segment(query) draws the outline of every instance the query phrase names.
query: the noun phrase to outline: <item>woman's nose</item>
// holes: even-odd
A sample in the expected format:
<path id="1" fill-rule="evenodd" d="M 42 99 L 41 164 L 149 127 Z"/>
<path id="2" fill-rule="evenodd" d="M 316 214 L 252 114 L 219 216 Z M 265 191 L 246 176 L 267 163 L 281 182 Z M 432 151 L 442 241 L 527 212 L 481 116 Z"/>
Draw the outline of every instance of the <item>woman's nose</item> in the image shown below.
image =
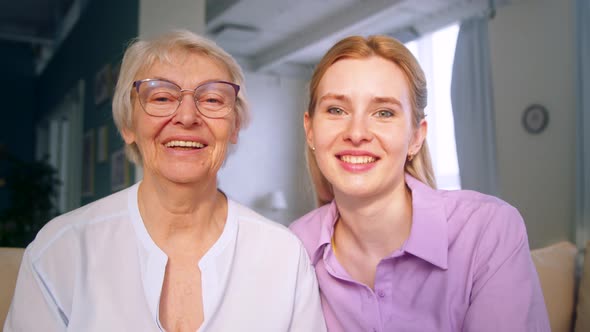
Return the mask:
<path id="1" fill-rule="evenodd" d="M 344 137 L 345 140 L 348 140 L 355 145 L 362 144 L 360 143 L 371 141 L 373 136 L 370 129 L 368 120 L 364 114 L 353 114 L 349 119 Z"/>
<path id="2" fill-rule="evenodd" d="M 190 126 L 194 124 L 202 122 L 202 115 L 197 108 L 196 104 L 193 97 L 190 93 L 184 93 L 181 97 L 180 103 L 177 110 L 174 115 L 174 122 L 181 124 L 185 126 Z"/>

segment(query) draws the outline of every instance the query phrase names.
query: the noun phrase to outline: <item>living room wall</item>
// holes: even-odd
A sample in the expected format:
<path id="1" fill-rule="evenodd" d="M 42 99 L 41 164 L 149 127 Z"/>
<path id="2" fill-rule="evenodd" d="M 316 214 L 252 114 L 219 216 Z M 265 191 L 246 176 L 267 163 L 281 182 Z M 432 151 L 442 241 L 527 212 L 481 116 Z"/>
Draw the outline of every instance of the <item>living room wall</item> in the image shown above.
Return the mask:
<path id="1" fill-rule="evenodd" d="M 123 144 L 112 121 L 110 96 L 100 103 L 96 103 L 95 84 L 95 78 L 98 72 L 110 66 L 112 70 L 120 63 L 125 47 L 131 39 L 138 35 L 138 0 L 117 1 L 113 0 L 103 0 L 99 1 L 89 1 L 88 6 L 81 16 L 78 22 L 52 59 L 39 79 L 40 90 L 39 95 L 39 110 L 36 119 L 40 119 L 56 106 L 73 87 L 81 80 L 85 80 L 84 105 L 84 133 L 92 132 L 96 143 L 98 130 L 103 126 L 107 126 L 108 134 L 107 143 L 108 155 L 122 148 Z M 82 204 L 88 203 L 111 193 L 110 176 L 110 162 L 95 162 L 94 167 L 94 186 L 93 193 L 82 198 Z M 133 179 L 133 174 L 128 178 Z"/>
<path id="2" fill-rule="evenodd" d="M 33 116 L 36 105 L 37 87 L 33 64 L 33 49 L 28 45 L 20 43 L 0 42 L 0 78 L 0 91 L 2 91 L 2 119 L 0 123 L 0 152 L 4 151 L 23 161 L 32 161 L 34 148 L 33 131 Z M 0 212 L 10 205 L 10 196 L 6 187 L 8 166 L 0 161 Z"/>
<path id="3" fill-rule="evenodd" d="M 305 108 L 307 79 L 289 78 L 277 75 L 246 72 L 246 91 L 252 115 L 250 126 L 240 132 L 238 144 L 228 158 L 219 173 L 219 187 L 233 199 L 254 209 L 270 219 L 287 225 L 292 221 L 314 208 L 313 194 L 307 175 L 304 153 L 305 142 L 302 121 Z M 274 210 L 271 205 L 270 195 L 275 192 L 283 192 L 288 207 L 280 210 Z"/>
<path id="4" fill-rule="evenodd" d="M 511 5 L 499 8 L 495 19 L 490 22 L 491 55 L 495 97 L 498 161 L 501 197 L 517 207 L 525 219 L 531 247 L 540 247 L 562 240 L 574 241 L 575 167 L 575 104 L 574 31 L 573 0 L 515 0 Z M 524 108 L 533 103 L 543 104 L 549 111 L 549 125 L 545 131 L 536 135 L 528 134 L 521 125 L 521 119 Z"/>

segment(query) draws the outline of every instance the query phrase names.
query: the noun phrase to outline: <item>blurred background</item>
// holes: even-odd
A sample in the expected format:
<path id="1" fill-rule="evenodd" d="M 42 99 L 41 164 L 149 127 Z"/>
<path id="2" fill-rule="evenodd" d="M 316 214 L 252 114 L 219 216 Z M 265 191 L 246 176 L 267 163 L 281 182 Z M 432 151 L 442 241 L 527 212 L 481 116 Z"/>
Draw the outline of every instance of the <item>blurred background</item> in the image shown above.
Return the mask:
<path id="1" fill-rule="evenodd" d="M 171 1 L 139 0 L 9 0 L 0 2 L 0 92 L 2 96 L 0 128 L 0 246 L 25 246 L 48 218 L 109 195 L 140 180 L 142 172 L 124 160 L 123 145 L 111 117 L 111 99 L 124 49 L 132 38 L 152 36 L 174 28 L 184 28 L 208 36 L 233 55 L 244 68 L 253 117 L 252 124 L 241 132 L 239 142 L 220 173 L 219 186 L 233 199 L 251 207 L 285 226 L 314 207 L 313 194 L 306 176 L 302 119 L 307 103 L 307 83 L 316 62 L 333 43 L 348 35 L 388 34 L 408 44 L 427 73 L 429 88 L 429 143 L 432 151 L 440 189 L 473 189 L 496 195 L 520 209 L 527 226 L 531 247 L 536 248 L 566 239 L 582 247 L 588 237 L 590 209 L 590 62 L 589 4 L 587 0 L 298 0 L 175 0 Z"/>

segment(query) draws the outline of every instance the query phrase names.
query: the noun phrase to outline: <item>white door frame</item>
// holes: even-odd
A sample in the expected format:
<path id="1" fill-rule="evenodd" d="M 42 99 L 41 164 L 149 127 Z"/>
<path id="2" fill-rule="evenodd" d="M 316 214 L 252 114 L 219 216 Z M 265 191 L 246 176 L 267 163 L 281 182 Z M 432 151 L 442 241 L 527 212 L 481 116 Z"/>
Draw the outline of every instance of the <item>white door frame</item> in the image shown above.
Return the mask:
<path id="1" fill-rule="evenodd" d="M 577 101 L 576 120 L 577 127 L 576 140 L 576 209 L 575 239 L 579 249 L 586 248 L 586 242 L 590 240 L 590 137 L 590 97 L 587 92 L 590 87 L 590 65 L 588 61 L 590 54 L 590 42 L 588 41 L 590 36 L 590 22 L 587 21 L 590 16 L 590 3 L 584 0 L 576 0 L 574 6 L 576 21 L 576 78 L 577 82 L 576 97 Z"/>
<path id="2" fill-rule="evenodd" d="M 84 101 L 84 81 L 80 80 L 63 98 L 61 102 L 37 123 L 36 133 L 37 137 L 36 152 L 36 159 L 40 160 L 47 155 L 49 163 L 56 168 L 58 177 L 62 184 L 58 189 L 57 205 L 60 213 L 64 213 L 80 206 L 81 200 L 82 148 Z"/>

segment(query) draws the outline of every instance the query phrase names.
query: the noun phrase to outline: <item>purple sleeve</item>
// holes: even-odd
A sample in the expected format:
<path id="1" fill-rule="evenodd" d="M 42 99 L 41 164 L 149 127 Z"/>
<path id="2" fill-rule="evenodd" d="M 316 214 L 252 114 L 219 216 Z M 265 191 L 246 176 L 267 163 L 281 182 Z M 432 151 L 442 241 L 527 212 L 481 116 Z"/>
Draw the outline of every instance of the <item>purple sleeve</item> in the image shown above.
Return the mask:
<path id="1" fill-rule="evenodd" d="M 475 255 L 476 268 L 473 276 L 470 303 L 463 326 L 464 331 L 550 331 L 549 321 L 538 276 L 531 257 L 524 223 L 518 211 L 511 206 L 503 205 L 489 222 L 479 241 Z"/>

